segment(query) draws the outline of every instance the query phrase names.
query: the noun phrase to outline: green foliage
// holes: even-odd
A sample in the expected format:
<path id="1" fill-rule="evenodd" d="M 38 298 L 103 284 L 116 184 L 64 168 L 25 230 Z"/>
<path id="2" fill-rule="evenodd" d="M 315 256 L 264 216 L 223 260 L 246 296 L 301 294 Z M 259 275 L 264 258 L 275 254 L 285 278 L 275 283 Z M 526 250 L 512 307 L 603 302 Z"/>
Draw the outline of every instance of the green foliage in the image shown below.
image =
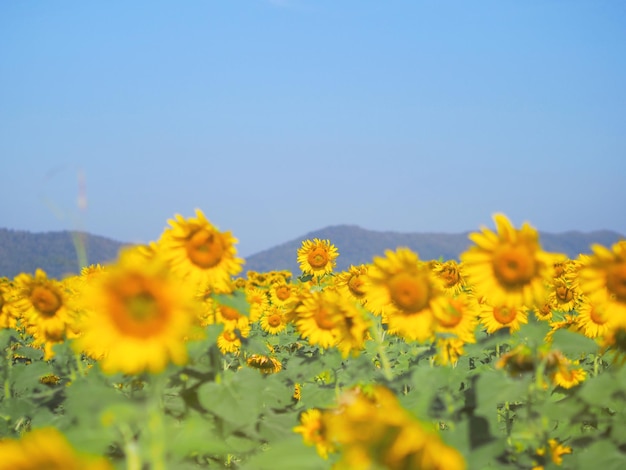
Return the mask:
<path id="1" fill-rule="evenodd" d="M 85 451 L 108 456 L 117 469 L 128 468 L 134 460 L 156 469 L 156 459 L 168 468 L 322 469 L 331 467 L 334 458 L 324 460 L 293 431 L 305 409 L 332 407 L 342 392 L 356 385 L 383 384 L 395 393 L 403 407 L 424 423 L 440 430 L 443 441 L 461 451 L 470 468 L 524 469 L 539 465 L 556 469 L 547 447 L 550 438 L 572 448 L 572 453 L 563 456 L 563 468 L 621 468 L 626 455 L 626 371 L 603 360 L 596 342 L 566 329 L 554 332 L 551 345 L 545 342 L 549 326 L 533 319 L 513 336 L 504 331 L 491 335 L 481 332 L 475 344 L 466 344 L 466 352 L 454 366 L 437 365 L 435 345 L 411 343 L 385 333 L 378 317 L 373 317 L 372 337 L 360 354 L 345 358 L 335 349 L 323 350 L 302 340 L 292 326 L 280 335 L 271 336 L 254 325 L 239 354 L 221 354 L 215 342 L 223 326 L 208 325 L 203 339 L 188 342 L 189 362 L 181 367 L 170 365 L 162 374 L 133 376 L 103 374 L 95 360 L 74 353 L 69 341 L 54 347 L 54 359 L 44 361 L 42 351 L 31 346 L 30 339 L 10 329 L 0 330 L 2 392 L 0 400 L 0 437 L 17 437 L 32 428 L 54 426 L 63 432 L 74 446 Z M 543 353 L 558 350 L 588 373 L 581 385 L 566 389 L 553 385 Z M 527 347 L 536 363 L 526 371 L 512 373 L 500 364 L 502 357 L 520 345 Z M 245 363 L 250 354 L 268 354 L 282 364 L 282 371 L 265 375 Z M 214 296 L 217 302 L 247 312 L 244 296 Z M 296 384 L 301 388 L 301 399 L 293 398 Z"/>

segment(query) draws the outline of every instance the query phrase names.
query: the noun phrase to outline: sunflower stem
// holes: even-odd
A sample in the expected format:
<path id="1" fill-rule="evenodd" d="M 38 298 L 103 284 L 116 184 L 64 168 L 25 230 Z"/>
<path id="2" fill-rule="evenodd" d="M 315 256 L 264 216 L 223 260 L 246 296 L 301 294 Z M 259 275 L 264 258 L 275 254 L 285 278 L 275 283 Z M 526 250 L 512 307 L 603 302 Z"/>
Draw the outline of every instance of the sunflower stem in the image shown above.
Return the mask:
<path id="1" fill-rule="evenodd" d="M 149 468 L 152 470 L 165 470 L 166 467 L 164 459 L 165 437 L 162 408 L 162 396 L 166 377 L 162 374 L 151 376 L 151 382 L 152 388 L 150 396 L 148 414 L 149 412 L 148 425 L 150 435 L 149 454 L 150 463 Z"/>
<path id="2" fill-rule="evenodd" d="M 380 359 L 384 377 L 388 381 L 392 381 L 392 374 L 390 362 L 386 352 L 384 341 L 385 333 L 380 322 L 376 322 L 375 327 L 375 335 L 377 343 L 377 353 Z"/>
<path id="3" fill-rule="evenodd" d="M 142 470 L 142 460 L 139 452 L 139 448 L 131 430 L 126 423 L 124 423 L 118 427 L 124 440 L 124 451 L 126 459 L 126 470 Z"/>

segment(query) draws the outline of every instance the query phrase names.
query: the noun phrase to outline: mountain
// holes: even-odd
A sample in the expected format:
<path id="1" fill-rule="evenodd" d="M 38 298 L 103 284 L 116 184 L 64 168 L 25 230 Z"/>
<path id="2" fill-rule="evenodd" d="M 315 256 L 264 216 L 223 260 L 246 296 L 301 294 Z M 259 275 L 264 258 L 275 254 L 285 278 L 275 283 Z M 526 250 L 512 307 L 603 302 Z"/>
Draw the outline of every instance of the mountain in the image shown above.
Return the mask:
<path id="1" fill-rule="evenodd" d="M 347 270 L 351 264 L 356 265 L 371 262 L 374 256 L 383 256 L 386 249 L 394 250 L 398 247 L 406 247 L 418 253 L 421 259 L 459 259 L 459 255 L 470 246 L 471 242 L 468 238 L 469 232 L 453 234 L 445 233 L 406 233 L 373 231 L 350 225 L 338 225 L 311 232 L 301 237 L 248 257 L 244 267 L 245 271 L 267 272 L 273 270 L 288 270 L 295 274 L 301 273 L 297 261 L 297 251 L 304 240 L 317 238 L 329 240 L 339 251 L 336 270 Z M 543 250 L 567 254 L 570 258 L 576 258 L 579 254 L 591 253 L 590 244 L 598 243 L 608 247 L 626 237 L 616 232 L 603 230 L 584 233 L 576 231 L 571 231 L 560 233 L 540 233 L 540 240 Z"/>
<path id="2" fill-rule="evenodd" d="M 382 256 L 387 249 L 394 250 L 398 247 L 406 247 L 418 253 L 421 259 L 455 259 L 471 245 L 467 232 L 454 234 L 444 233 L 404 233 L 368 230 L 352 225 L 340 225 L 328 227 L 308 233 L 300 237 L 248 257 L 244 266 L 244 273 L 248 271 L 265 272 L 275 270 L 288 270 L 295 274 L 301 273 L 297 261 L 297 251 L 304 240 L 317 238 L 329 240 L 339 251 L 336 270 L 347 270 L 349 266 L 372 262 L 373 256 Z M 87 261 L 91 263 L 104 263 L 115 260 L 121 247 L 128 244 L 87 233 L 66 231 L 41 233 L 0 229 L 0 276 L 12 278 L 21 272 L 34 273 L 37 267 L 44 269 L 49 276 L 60 279 L 66 275 L 78 273 L 78 260 L 75 239 L 80 238 L 86 249 Z M 581 253 L 591 253 L 590 246 L 594 242 L 608 247 L 625 236 L 616 232 L 604 230 L 584 233 L 575 231 L 560 233 L 540 233 L 541 246 L 547 251 L 563 253 L 574 259 Z"/>
<path id="3" fill-rule="evenodd" d="M 11 278 L 22 272 L 33 274 L 38 267 L 44 269 L 49 277 L 60 279 L 69 274 L 77 274 L 79 270 L 78 256 L 75 242 L 84 246 L 88 263 L 104 263 L 116 259 L 119 249 L 126 244 L 103 237 L 80 232 L 63 231 L 40 233 L 35 233 L 5 229 L 0 229 L 0 276 Z"/>

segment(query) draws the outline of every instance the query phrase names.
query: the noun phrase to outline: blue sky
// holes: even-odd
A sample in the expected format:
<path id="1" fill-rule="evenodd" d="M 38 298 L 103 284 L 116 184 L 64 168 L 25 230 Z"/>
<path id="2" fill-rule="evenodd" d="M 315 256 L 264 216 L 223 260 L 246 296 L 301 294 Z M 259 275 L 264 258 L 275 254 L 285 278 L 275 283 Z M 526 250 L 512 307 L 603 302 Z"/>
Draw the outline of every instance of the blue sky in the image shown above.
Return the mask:
<path id="1" fill-rule="evenodd" d="M 38 232 L 77 229 L 127 242 L 155 241 L 175 213 L 190 217 L 198 207 L 222 230 L 230 230 L 239 240 L 239 254 L 245 257 L 328 225 L 355 224 L 367 229 L 406 232 L 459 232 L 493 225 L 492 213 L 503 212 L 518 226 L 525 220 L 544 231 L 612 229 L 626 235 L 626 1 L 566 0 L 485 1 L 251 0 L 57 2 L 31 0 L 0 2 L 0 227 Z M 78 195 L 86 196 L 86 207 L 78 207 Z"/>

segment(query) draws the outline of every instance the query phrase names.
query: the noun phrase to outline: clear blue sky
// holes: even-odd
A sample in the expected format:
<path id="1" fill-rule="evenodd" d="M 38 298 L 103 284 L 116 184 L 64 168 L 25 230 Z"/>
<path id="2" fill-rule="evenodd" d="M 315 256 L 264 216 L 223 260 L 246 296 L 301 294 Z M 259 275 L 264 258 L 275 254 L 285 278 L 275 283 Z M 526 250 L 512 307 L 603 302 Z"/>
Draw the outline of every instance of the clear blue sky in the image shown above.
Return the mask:
<path id="1" fill-rule="evenodd" d="M 588 0 L 396 1 L 338 0 L 37 1 L 0 1 L 0 227 L 38 232 L 77 229 L 127 242 L 155 241 L 175 213 L 190 217 L 198 207 L 222 230 L 230 230 L 239 240 L 239 255 L 247 256 L 328 225 L 355 224 L 367 229 L 406 232 L 459 232 L 493 225 L 491 214 L 504 211 L 518 227 L 524 220 L 543 231 L 612 229 L 626 235 L 626 2 Z M 87 194 L 87 207 L 81 211 L 77 204 L 78 194 Z"/>

